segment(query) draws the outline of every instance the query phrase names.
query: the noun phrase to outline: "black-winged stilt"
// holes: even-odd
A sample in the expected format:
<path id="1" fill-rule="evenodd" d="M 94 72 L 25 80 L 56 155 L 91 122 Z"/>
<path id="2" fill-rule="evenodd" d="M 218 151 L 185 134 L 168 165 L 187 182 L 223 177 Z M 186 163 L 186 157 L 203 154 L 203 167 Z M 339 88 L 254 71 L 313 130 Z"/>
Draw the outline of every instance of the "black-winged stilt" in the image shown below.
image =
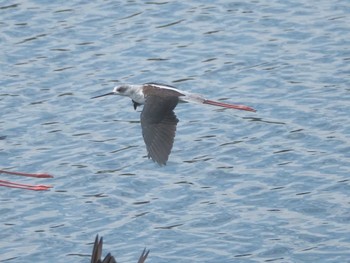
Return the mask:
<path id="1" fill-rule="evenodd" d="M 141 115 L 141 124 L 143 137 L 148 153 L 148 157 L 160 165 L 165 165 L 170 154 L 173 144 L 178 120 L 174 112 L 174 109 L 179 102 L 192 102 L 202 104 L 207 104 L 226 108 L 249 111 L 255 112 L 256 110 L 250 107 L 243 105 L 238 105 L 225 103 L 206 99 L 200 95 L 182 91 L 172 86 L 163 84 L 153 83 L 148 83 L 140 85 L 130 85 L 128 84 L 115 87 L 112 92 L 94 97 L 91 98 L 97 98 L 109 95 L 117 95 L 126 96 L 132 99 L 133 104 L 135 111 L 139 105 L 144 105 Z"/>

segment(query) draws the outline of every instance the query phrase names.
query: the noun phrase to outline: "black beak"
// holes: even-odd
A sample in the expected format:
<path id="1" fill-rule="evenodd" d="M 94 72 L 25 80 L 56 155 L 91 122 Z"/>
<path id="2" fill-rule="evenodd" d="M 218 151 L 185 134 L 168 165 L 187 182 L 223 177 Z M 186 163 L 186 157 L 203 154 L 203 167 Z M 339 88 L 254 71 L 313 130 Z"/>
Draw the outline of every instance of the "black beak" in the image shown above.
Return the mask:
<path id="1" fill-rule="evenodd" d="M 90 98 L 93 99 L 105 96 L 109 95 L 113 95 L 116 93 L 112 92 L 109 92 L 109 93 L 101 95 L 100 95 Z"/>

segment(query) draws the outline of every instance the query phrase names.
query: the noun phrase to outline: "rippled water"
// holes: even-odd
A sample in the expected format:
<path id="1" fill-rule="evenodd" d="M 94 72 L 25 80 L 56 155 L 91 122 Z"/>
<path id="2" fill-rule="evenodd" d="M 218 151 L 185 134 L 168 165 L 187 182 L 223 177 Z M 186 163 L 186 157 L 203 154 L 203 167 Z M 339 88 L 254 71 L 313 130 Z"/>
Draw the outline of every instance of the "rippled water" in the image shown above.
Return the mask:
<path id="1" fill-rule="evenodd" d="M 350 262 L 350 164 L 350 25 L 350 4 L 348 0 L 328 1 L 159 1 L 36 1 L 2 1 L 0 5 L 0 102 L 1 108 L 0 131 L 0 169 L 34 172 L 50 172 L 55 179 L 18 178 L 2 175 L 0 179 L 54 185 L 50 192 L 35 192 L 5 188 L 0 188 L 0 262 L 88 262 L 96 233 L 104 236 L 106 251 L 111 251 L 120 262 L 136 262 L 144 247 L 151 249 L 148 262 Z M 175 144 L 167 167 L 159 167 L 147 159 L 139 122 L 139 112 L 135 112 L 129 99 L 118 97 L 89 100 L 92 96 L 105 93 L 121 82 L 142 83 L 152 81 L 167 83 L 215 99 L 241 103 L 257 108 L 256 114 L 187 104 L 179 105 L 176 110 L 179 122 Z"/>

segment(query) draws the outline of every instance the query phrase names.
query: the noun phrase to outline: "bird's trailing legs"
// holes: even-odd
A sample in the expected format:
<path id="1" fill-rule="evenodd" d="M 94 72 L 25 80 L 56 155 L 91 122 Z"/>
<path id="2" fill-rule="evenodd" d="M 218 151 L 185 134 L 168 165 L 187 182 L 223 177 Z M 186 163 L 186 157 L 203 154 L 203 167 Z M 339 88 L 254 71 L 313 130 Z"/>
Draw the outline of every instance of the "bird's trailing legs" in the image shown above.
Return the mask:
<path id="1" fill-rule="evenodd" d="M 0 186 L 4 186 L 5 187 L 23 189 L 28 190 L 39 191 L 43 191 L 48 190 L 53 187 L 52 186 L 44 185 L 34 185 L 17 183 L 3 180 L 0 180 Z M 16 172 L 10 171 L 0 170 L 0 173 L 29 177 L 42 178 L 53 178 L 53 176 L 49 174 L 43 173 L 32 173 Z"/>

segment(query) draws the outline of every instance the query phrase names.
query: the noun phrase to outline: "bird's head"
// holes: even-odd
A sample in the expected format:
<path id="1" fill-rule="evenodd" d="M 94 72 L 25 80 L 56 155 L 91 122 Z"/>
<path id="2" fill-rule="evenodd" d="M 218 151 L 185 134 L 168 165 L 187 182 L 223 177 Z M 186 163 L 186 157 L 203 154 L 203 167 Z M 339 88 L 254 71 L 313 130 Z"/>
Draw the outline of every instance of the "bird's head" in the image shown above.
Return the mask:
<path id="1" fill-rule="evenodd" d="M 101 97 L 111 95 L 118 95 L 131 97 L 132 95 L 135 91 L 135 87 L 132 85 L 125 84 L 118 86 L 114 87 L 113 91 L 105 94 L 96 96 L 91 98 L 92 99 Z"/>
<path id="2" fill-rule="evenodd" d="M 125 84 L 118 86 L 114 87 L 112 94 L 113 92 L 116 95 L 127 96 L 131 97 L 130 96 L 135 92 L 133 87 L 132 85 Z"/>

